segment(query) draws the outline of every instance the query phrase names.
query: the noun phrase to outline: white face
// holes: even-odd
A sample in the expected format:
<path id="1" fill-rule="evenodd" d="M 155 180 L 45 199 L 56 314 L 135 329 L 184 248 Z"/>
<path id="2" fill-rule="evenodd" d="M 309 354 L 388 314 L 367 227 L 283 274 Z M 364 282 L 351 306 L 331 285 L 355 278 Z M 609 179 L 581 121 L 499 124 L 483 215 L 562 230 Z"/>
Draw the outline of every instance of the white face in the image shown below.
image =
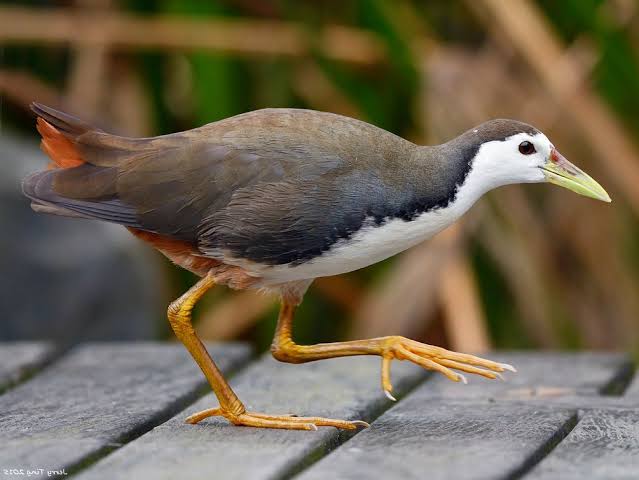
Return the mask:
<path id="1" fill-rule="evenodd" d="M 493 141 L 484 143 L 480 148 L 474 160 L 471 174 L 475 181 L 480 182 L 484 192 L 503 185 L 519 183 L 530 183 L 545 182 L 545 177 L 542 168 L 550 158 L 552 145 L 546 136 L 542 133 L 531 135 L 527 133 L 520 133 L 507 138 L 503 141 Z"/>

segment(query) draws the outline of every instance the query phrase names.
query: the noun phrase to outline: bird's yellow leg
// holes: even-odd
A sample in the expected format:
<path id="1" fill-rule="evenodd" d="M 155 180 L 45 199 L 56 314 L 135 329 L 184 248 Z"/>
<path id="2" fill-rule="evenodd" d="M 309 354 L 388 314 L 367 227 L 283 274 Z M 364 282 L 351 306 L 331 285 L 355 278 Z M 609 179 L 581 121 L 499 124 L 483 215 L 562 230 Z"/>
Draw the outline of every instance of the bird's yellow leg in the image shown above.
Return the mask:
<path id="1" fill-rule="evenodd" d="M 391 394 L 392 386 L 390 379 L 390 364 L 392 360 L 408 360 L 429 370 L 440 372 L 451 380 L 466 383 L 466 378 L 460 373 L 453 371 L 453 369 L 486 377 L 491 379 L 502 378 L 500 372 L 507 370 L 515 372 L 514 368 L 507 364 L 495 362 L 471 355 L 450 351 L 440 347 L 425 344 L 399 336 L 391 336 L 362 340 L 311 345 L 296 345 L 292 337 L 292 325 L 295 308 L 294 304 L 283 301 L 281 307 L 274 339 L 271 348 L 273 356 L 278 360 L 291 363 L 302 363 L 330 358 L 359 355 L 378 355 L 382 358 L 381 379 L 382 387 L 386 395 L 394 400 Z"/>
<path id="2" fill-rule="evenodd" d="M 194 424 L 210 416 L 223 416 L 236 425 L 271 428 L 306 430 L 317 430 L 317 426 L 331 426 L 344 429 L 355 429 L 361 426 L 369 426 L 365 422 L 337 420 L 318 417 L 299 417 L 287 415 L 269 415 L 246 411 L 244 406 L 223 376 L 194 330 L 191 321 L 191 312 L 197 301 L 216 283 L 210 273 L 202 279 L 178 299 L 171 303 L 168 309 L 168 316 L 171 326 L 179 340 L 183 343 L 201 369 L 218 399 L 220 406 L 216 408 L 208 409 L 190 416 L 185 420 L 189 423 Z"/>

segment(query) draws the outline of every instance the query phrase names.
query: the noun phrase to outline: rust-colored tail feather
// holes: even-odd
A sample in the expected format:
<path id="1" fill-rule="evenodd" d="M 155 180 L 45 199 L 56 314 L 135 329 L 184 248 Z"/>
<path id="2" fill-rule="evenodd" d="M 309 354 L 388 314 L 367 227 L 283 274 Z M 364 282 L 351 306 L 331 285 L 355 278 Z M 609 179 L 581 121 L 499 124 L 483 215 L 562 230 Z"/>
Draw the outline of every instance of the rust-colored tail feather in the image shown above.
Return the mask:
<path id="1" fill-rule="evenodd" d="M 72 141 L 61 132 L 42 117 L 37 117 L 37 129 L 42 137 L 41 144 L 41 148 L 49 157 L 53 161 L 49 164 L 49 168 L 69 168 L 76 167 L 85 163 Z"/>
<path id="2" fill-rule="evenodd" d="M 37 115 L 37 130 L 42 135 L 41 147 L 51 160 L 48 170 L 34 173 L 26 177 L 22 183 L 23 193 L 32 200 L 32 208 L 37 211 L 54 214 L 87 218 L 95 218 L 134 227 L 138 224 L 134 208 L 120 201 L 117 194 L 117 167 L 95 164 L 96 157 L 108 155 L 110 147 L 98 142 L 115 138 L 70 115 L 40 104 L 34 103 L 30 107 Z"/>
<path id="3" fill-rule="evenodd" d="M 35 102 L 30 105 L 32 110 L 37 116 L 37 130 L 42 135 L 41 148 L 49 156 L 52 161 L 48 168 L 74 168 L 86 162 L 76 142 L 85 133 L 98 130 L 77 118 L 44 105 Z"/>

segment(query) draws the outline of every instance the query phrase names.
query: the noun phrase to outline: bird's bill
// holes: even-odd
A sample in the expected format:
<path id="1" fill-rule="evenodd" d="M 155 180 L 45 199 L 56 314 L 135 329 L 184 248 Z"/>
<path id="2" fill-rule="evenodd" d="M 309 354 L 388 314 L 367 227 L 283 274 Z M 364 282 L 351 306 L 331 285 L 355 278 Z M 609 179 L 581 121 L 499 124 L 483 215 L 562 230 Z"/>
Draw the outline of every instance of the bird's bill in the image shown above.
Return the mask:
<path id="1" fill-rule="evenodd" d="M 553 147 L 551 153 L 550 158 L 542 168 L 547 182 L 566 188 L 574 192 L 588 197 L 606 202 L 611 202 L 609 195 L 593 178 L 571 163 L 564 157 Z"/>

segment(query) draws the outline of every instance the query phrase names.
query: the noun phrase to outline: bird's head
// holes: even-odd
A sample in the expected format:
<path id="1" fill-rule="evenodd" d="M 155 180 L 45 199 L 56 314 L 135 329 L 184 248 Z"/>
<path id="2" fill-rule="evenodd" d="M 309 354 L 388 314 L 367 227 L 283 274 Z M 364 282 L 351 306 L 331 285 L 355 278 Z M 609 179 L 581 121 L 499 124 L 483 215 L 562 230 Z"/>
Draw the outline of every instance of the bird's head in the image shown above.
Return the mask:
<path id="1" fill-rule="evenodd" d="M 555 184 L 585 196 L 606 202 L 612 201 L 606 191 L 590 176 L 564 158 L 546 136 L 534 127 L 518 121 L 499 119 L 486 122 L 464 133 L 461 137 L 466 145 L 471 145 L 475 152 L 471 166 L 474 175 L 481 178 L 483 183 L 490 189 L 501 185 L 519 183 L 535 183 L 546 182 Z"/>

